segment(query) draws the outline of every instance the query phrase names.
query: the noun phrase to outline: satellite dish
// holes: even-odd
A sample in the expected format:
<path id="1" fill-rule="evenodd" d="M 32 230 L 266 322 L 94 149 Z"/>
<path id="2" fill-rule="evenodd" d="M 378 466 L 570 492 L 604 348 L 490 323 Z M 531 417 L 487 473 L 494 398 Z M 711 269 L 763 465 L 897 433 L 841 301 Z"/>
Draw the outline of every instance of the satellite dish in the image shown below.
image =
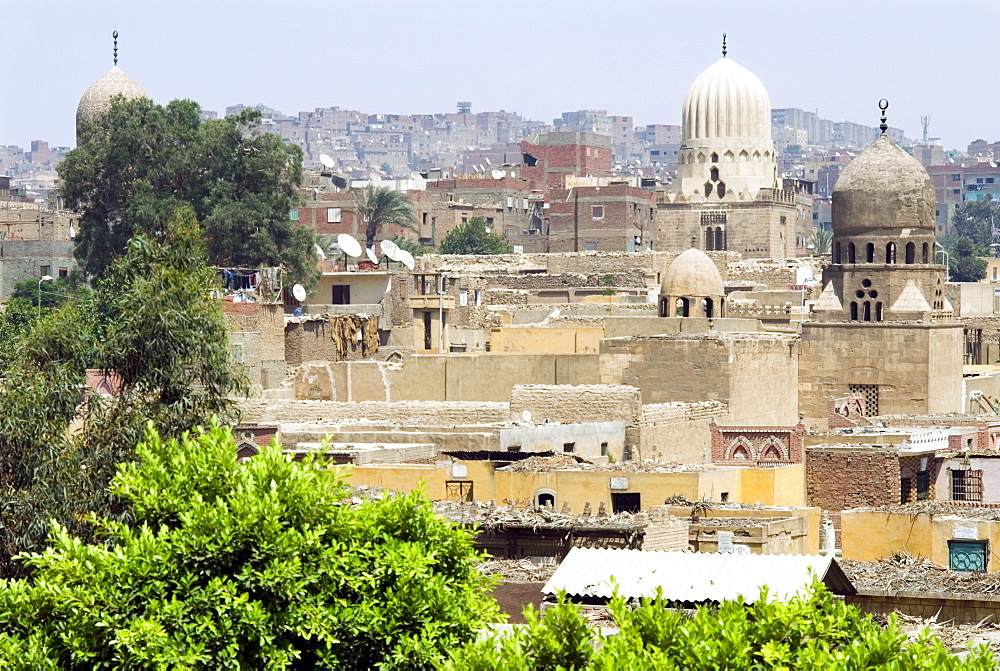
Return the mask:
<path id="1" fill-rule="evenodd" d="M 300 284 L 295 284 L 292 289 L 292 293 L 296 300 L 300 302 L 304 301 L 307 295 L 305 288 Z"/>
<path id="2" fill-rule="evenodd" d="M 335 161 L 329 155 L 325 153 L 320 153 L 319 159 L 323 166 L 331 170 L 335 165 Z"/>
<path id="3" fill-rule="evenodd" d="M 402 249 L 397 249 L 397 260 L 404 264 L 409 270 L 413 270 L 415 265 L 414 258 L 411 253 L 407 251 Z"/>
<path id="4" fill-rule="evenodd" d="M 347 255 L 351 257 L 359 257 L 363 254 L 361 244 L 350 235 L 346 233 L 341 233 L 338 237 L 337 241 L 342 251 Z"/>
<path id="5" fill-rule="evenodd" d="M 319 244 L 315 244 L 315 249 L 321 260 L 325 260 L 326 259 L 326 255 L 322 248 Z"/>
<path id="6" fill-rule="evenodd" d="M 493 179 L 499 179 L 504 176 L 504 172 L 500 170 L 496 169 L 492 169 L 491 171 L 491 175 Z"/>
<path id="7" fill-rule="evenodd" d="M 369 260 L 376 265 L 379 265 L 379 260 L 377 255 L 372 248 L 365 248 L 365 252 Z"/>
<path id="8" fill-rule="evenodd" d="M 492 163 L 489 157 L 484 157 L 487 164 L 491 166 L 492 166 Z"/>
<path id="9" fill-rule="evenodd" d="M 401 250 L 396 244 L 389 240 L 383 240 L 380 244 L 381 250 L 390 260 L 397 261 L 401 261 L 399 254 Z"/>

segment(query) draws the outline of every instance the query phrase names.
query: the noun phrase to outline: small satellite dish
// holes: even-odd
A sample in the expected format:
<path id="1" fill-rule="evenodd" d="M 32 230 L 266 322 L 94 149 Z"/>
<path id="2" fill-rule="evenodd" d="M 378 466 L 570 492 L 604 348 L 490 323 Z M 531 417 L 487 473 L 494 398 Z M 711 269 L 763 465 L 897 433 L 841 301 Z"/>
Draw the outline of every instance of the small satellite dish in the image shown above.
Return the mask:
<path id="1" fill-rule="evenodd" d="M 491 166 L 492 166 L 492 163 L 489 157 L 484 157 L 487 164 Z"/>
<path id="2" fill-rule="evenodd" d="M 525 410 L 522 413 L 522 420 L 527 423 L 530 423 L 532 419 L 532 416 L 530 412 L 531 411 Z"/>
<path id="3" fill-rule="evenodd" d="M 307 295 L 305 288 L 300 284 L 295 284 L 292 289 L 292 293 L 295 299 L 300 302 L 304 301 Z"/>
<path id="4" fill-rule="evenodd" d="M 401 250 L 396 244 L 389 240 L 383 240 L 380 244 L 381 250 L 390 260 L 397 261 L 401 261 L 399 254 Z"/>
<path id="5" fill-rule="evenodd" d="M 379 260 L 377 255 L 372 248 L 366 248 L 365 250 L 367 257 L 370 261 L 376 265 L 379 265 Z"/>
<path id="6" fill-rule="evenodd" d="M 325 153 L 320 153 L 319 159 L 323 166 L 331 170 L 335 165 L 335 161 L 329 155 Z"/>
<path id="7" fill-rule="evenodd" d="M 315 249 L 321 260 L 325 260 L 326 259 L 326 255 L 322 248 L 319 244 L 315 244 Z"/>
<path id="8" fill-rule="evenodd" d="M 360 243 L 347 233 L 343 233 L 338 236 L 337 241 L 342 251 L 347 255 L 351 257 L 360 257 L 363 252 Z"/>
<path id="9" fill-rule="evenodd" d="M 504 172 L 500 170 L 496 169 L 492 169 L 491 171 L 491 175 L 493 179 L 499 179 L 504 176 Z"/>
<path id="10" fill-rule="evenodd" d="M 407 251 L 402 249 L 397 249 L 397 260 L 404 264 L 409 270 L 413 270 L 415 266 L 414 258 L 411 253 Z"/>

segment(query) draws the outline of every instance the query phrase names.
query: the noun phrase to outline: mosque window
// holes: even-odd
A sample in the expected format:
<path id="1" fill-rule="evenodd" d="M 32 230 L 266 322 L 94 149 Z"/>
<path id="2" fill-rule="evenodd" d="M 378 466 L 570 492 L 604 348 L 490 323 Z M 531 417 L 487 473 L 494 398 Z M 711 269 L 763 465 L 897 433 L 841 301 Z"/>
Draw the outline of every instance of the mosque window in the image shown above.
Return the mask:
<path id="1" fill-rule="evenodd" d="M 719 171 L 717 167 L 712 167 L 710 171 L 710 178 L 713 182 L 717 182 L 719 179 Z"/>
<path id="2" fill-rule="evenodd" d="M 891 242 L 886 244 L 886 264 L 894 264 L 897 262 L 896 251 L 896 246 L 894 242 Z"/>
<path id="3" fill-rule="evenodd" d="M 925 242 L 922 246 L 922 263 L 926 264 L 929 263 L 929 245 Z"/>
<path id="4" fill-rule="evenodd" d="M 720 251 L 726 249 L 725 231 L 720 227 L 716 227 L 714 236 L 715 238 L 715 249 Z"/>
<path id="5" fill-rule="evenodd" d="M 749 160 L 749 156 L 748 151 L 744 150 L 740 152 L 740 160 L 743 161 L 747 161 Z"/>
<path id="6" fill-rule="evenodd" d="M 712 163 L 716 163 L 719 161 L 718 156 L 718 154 L 713 152 L 711 155 L 711 161 Z"/>
<path id="7" fill-rule="evenodd" d="M 872 321 L 871 306 L 871 302 L 866 300 L 863 304 L 863 314 L 862 321 L 868 322 Z"/>
<path id="8" fill-rule="evenodd" d="M 875 321 L 880 322 L 883 320 L 882 309 L 882 302 L 875 302 Z"/>
<path id="9" fill-rule="evenodd" d="M 852 301 L 850 309 L 851 317 L 851 321 L 858 321 L 858 303 Z"/>
<path id="10" fill-rule="evenodd" d="M 847 263 L 851 264 L 856 263 L 856 249 L 855 244 L 852 242 L 848 244 L 847 253 Z"/>
<path id="11" fill-rule="evenodd" d="M 848 384 L 850 393 L 859 395 L 863 397 L 864 401 L 865 417 L 871 417 L 877 416 L 879 411 L 879 386 L 868 384 Z"/>
<path id="12" fill-rule="evenodd" d="M 916 249 L 915 243 L 909 241 L 905 248 L 905 264 L 911 264 L 915 263 Z"/>
<path id="13" fill-rule="evenodd" d="M 714 189 L 714 185 L 710 182 L 706 182 L 704 186 L 704 190 L 705 194 L 706 197 L 710 196 Z"/>
<path id="14" fill-rule="evenodd" d="M 875 254 L 875 247 L 874 243 L 867 243 L 866 248 L 866 261 L 869 263 L 873 263 Z"/>
<path id="15" fill-rule="evenodd" d="M 834 244 L 833 251 L 833 263 L 837 264 L 841 263 L 841 244 L 839 241 Z"/>
<path id="16" fill-rule="evenodd" d="M 730 162 L 734 161 L 734 155 L 732 151 L 727 151 L 724 155 L 725 160 Z"/>
<path id="17" fill-rule="evenodd" d="M 720 198 L 724 196 L 726 192 L 726 186 L 724 182 L 719 182 L 717 185 L 717 192 Z"/>
<path id="18" fill-rule="evenodd" d="M 710 228 L 705 229 L 705 251 L 715 251 L 715 238 L 713 230 Z"/>

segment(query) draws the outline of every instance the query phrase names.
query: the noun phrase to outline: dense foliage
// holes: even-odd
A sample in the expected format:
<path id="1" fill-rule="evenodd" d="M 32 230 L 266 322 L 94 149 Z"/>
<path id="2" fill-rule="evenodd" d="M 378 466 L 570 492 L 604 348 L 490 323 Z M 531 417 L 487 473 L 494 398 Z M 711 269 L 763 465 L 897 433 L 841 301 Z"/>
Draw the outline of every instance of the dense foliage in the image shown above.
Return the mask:
<path id="1" fill-rule="evenodd" d="M 15 283 L 12 294 L 0 310 L 0 378 L 15 360 L 21 344 L 39 319 L 50 314 L 64 304 L 71 301 L 86 306 L 92 299 L 91 291 L 87 286 L 81 273 L 75 272 L 65 277 L 41 282 L 37 279 L 26 279 Z"/>
<path id="2" fill-rule="evenodd" d="M 486 594 L 490 581 L 478 572 L 470 535 L 436 516 L 425 498 L 416 493 L 356 506 L 344 505 L 343 475 L 318 461 L 290 462 L 275 444 L 241 465 L 235 461 L 232 433 L 214 423 L 209 430 L 184 435 L 180 441 L 163 441 L 152 428 L 138 449 L 138 462 L 121 465 L 111 491 L 132 505 L 136 525 L 105 519 L 96 521 L 108 545 L 83 543 L 60 526 L 53 529 L 53 548 L 30 557 L 35 580 L 0 583 L 0 666 L 26 669 L 213 668 L 249 669 L 314 668 L 428 668 L 496 616 L 496 606 Z"/>
<path id="3" fill-rule="evenodd" d="M 980 649 L 965 661 L 951 655 L 939 639 L 926 634 L 910 645 L 892 617 L 885 628 L 852 606 L 838 600 L 817 581 L 809 594 L 782 603 L 762 597 L 749 606 L 739 601 L 724 602 L 717 607 L 700 607 L 692 617 L 647 599 L 635 610 L 628 608 L 622 598 L 614 599 L 610 608 L 620 632 L 607 636 L 590 627 L 575 605 L 563 601 L 540 616 L 529 609 L 526 613 L 528 625 L 506 636 L 491 636 L 457 649 L 445 667 L 451 671 L 468 670 L 525 671 L 539 669 L 599 669 L 603 670 L 682 669 L 713 671 L 719 669 L 994 669 L 989 651 Z"/>
<path id="4" fill-rule="evenodd" d="M 949 272 L 950 272 L 949 280 L 956 282 L 976 282 L 986 277 L 986 262 L 981 258 L 990 255 L 990 249 L 975 243 L 968 237 L 944 236 L 938 240 L 948 253 Z M 940 255 L 939 260 L 943 261 Z"/>
<path id="5" fill-rule="evenodd" d="M 47 316 L 25 337 L 0 389 L 0 576 L 23 575 L 23 568 L 12 556 L 42 547 L 52 518 L 86 539 L 93 531 L 86 514 L 96 512 L 119 519 L 127 518 L 128 510 L 106 489 L 118 463 L 131 460 L 148 420 L 166 437 L 175 437 L 194 426 L 206 424 L 213 415 L 230 421 L 237 416 L 232 396 L 246 391 L 246 380 L 230 361 L 225 321 L 218 305 L 207 296 L 214 273 L 205 265 L 203 235 L 190 209 L 181 209 L 165 225 L 159 241 L 140 235 L 129 243 L 126 255 L 117 260 L 97 289 L 92 304 L 70 301 Z M 114 370 L 118 394 L 106 397 L 82 392 L 86 368 Z"/>
<path id="6" fill-rule="evenodd" d="M 513 251 L 511 246 L 506 236 L 490 231 L 482 217 L 472 217 L 466 222 L 458 225 L 447 234 L 440 245 L 439 253 L 444 254 L 507 254 Z"/>
<path id="7" fill-rule="evenodd" d="M 412 202 L 404 193 L 385 187 L 378 187 L 369 184 L 356 195 L 355 204 L 358 215 L 365 226 L 366 248 L 373 248 L 377 237 L 386 225 L 393 224 L 411 230 L 417 230 L 416 218 Z"/>
<path id="8" fill-rule="evenodd" d="M 995 242 L 1000 242 L 1000 202 L 994 201 L 988 193 L 985 197 L 977 200 L 964 202 L 956 208 L 952 220 L 958 236 L 968 238 L 977 245 L 987 247 Z"/>
<path id="9" fill-rule="evenodd" d="M 285 266 L 293 281 L 311 284 L 317 276 L 313 231 L 290 222 L 289 211 L 297 202 L 296 189 L 302 181 L 301 152 L 299 146 L 283 143 L 277 135 L 256 131 L 260 113 L 247 110 L 240 115 L 201 122 L 199 106 L 191 101 L 173 101 L 163 108 L 147 99 L 126 100 L 118 98 L 107 113 L 81 127 L 79 147 L 69 152 L 58 169 L 67 206 L 81 213 L 76 255 L 88 275 L 101 277 L 114 259 L 125 253 L 127 242 L 139 232 L 156 238 L 179 205 L 191 206 L 204 229 L 211 264 L 230 267 Z"/>

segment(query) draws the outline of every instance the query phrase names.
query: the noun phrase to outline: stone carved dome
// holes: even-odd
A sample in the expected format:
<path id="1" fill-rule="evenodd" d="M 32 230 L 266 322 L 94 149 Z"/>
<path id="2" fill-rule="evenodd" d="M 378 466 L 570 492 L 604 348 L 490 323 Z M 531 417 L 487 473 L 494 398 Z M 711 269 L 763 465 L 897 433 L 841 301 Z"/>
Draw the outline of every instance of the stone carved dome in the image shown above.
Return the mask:
<path id="1" fill-rule="evenodd" d="M 920 229 L 912 232 L 926 235 L 935 231 L 935 191 L 929 175 L 920 163 L 902 149 L 886 135 L 881 136 L 845 168 L 834 189 L 832 197 L 832 227 L 836 235 L 880 229 Z"/>
<path id="2" fill-rule="evenodd" d="M 111 99 L 118 94 L 122 95 L 127 99 L 143 98 L 148 96 L 142 87 L 127 75 L 116 65 L 92 84 L 84 93 L 79 102 L 76 115 L 78 133 L 80 125 L 83 120 L 91 120 L 110 109 Z"/>
<path id="3" fill-rule="evenodd" d="M 684 141 L 702 138 L 744 138 L 771 139 L 771 114 L 768 93 L 761 81 L 751 72 L 728 57 L 723 57 L 700 74 L 691 85 L 686 95 L 682 112 L 682 130 Z"/>
<path id="4" fill-rule="evenodd" d="M 676 257 L 667 269 L 661 284 L 661 295 L 665 296 L 686 297 L 719 297 L 725 294 L 723 282 L 719 270 L 713 261 L 703 252 L 692 247 Z"/>

